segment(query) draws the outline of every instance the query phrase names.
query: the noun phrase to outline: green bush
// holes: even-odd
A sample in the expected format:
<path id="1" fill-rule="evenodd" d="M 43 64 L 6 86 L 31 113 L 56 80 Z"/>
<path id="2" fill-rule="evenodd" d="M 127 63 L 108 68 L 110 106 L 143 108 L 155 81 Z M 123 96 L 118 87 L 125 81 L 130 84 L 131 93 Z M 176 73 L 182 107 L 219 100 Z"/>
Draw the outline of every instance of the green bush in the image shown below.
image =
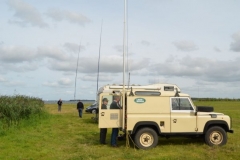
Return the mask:
<path id="1" fill-rule="evenodd" d="M 19 95 L 15 96 L 0 96 L 0 125 L 3 125 L 1 127 L 5 128 L 5 126 L 9 127 L 13 124 L 19 124 L 19 122 L 23 119 L 27 119 L 31 116 L 29 115 L 39 115 L 42 113 L 44 105 L 44 102 L 40 99 L 39 98 L 24 96 Z"/>

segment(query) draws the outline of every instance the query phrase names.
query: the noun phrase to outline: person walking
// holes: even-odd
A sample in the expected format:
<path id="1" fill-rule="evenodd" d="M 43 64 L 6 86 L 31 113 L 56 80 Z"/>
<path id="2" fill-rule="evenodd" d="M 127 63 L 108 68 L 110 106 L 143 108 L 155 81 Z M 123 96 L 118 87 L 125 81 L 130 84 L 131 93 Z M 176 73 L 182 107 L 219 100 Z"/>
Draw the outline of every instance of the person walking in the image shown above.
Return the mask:
<path id="1" fill-rule="evenodd" d="M 57 101 L 58 107 L 58 112 L 61 112 L 62 100 L 60 98 L 58 102 Z"/>
<path id="2" fill-rule="evenodd" d="M 114 147 L 118 147 L 117 144 L 117 139 L 119 131 L 119 128 L 112 128 L 111 141 L 111 146 Z M 113 100 L 114 99 L 110 106 L 110 109 L 121 109 L 121 107 L 119 103 L 120 99 L 120 96 L 113 96 Z"/>
<path id="3" fill-rule="evenodd" d="M 106 140 L 107 128 L 100 128 L 100 144 L 106 144 Z M 102 103 L 101 109 L 107 109 L 108 99 L 107 98 L 103 98 Z"/>
<path id="4" fill-rule="evenodd" d="M 82 118 L 82 112 L 84 108 L 84 107 L 83 103 L 79 100 L 79 102 L 77 104 L 77 109 L 79 113 L 79 117 Z"/>

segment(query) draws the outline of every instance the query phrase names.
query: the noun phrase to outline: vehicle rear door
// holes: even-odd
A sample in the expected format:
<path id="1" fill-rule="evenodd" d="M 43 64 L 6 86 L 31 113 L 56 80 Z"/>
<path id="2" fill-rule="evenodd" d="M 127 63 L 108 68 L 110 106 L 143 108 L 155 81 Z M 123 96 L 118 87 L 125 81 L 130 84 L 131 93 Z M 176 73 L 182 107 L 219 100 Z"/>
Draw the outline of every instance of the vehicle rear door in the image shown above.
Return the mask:
<path id="1" fill-rule="evenodd" d="M 99 120 L 99 128 L 120 128 L 122 125 L 122 109 L 110 109 L 110 106 L 113 101 L 113 95 L 107 94 L 108 93 L 103 93 L 101 94 L 100 94 L 98 102 L 99 102 L 99 116 L 98 114 Z M 109 99 L 108 100 L 107 109 L 102 109 L 102 100 L 105 98 Z M 121 103 L 120 104 L 121 106 Z"/>

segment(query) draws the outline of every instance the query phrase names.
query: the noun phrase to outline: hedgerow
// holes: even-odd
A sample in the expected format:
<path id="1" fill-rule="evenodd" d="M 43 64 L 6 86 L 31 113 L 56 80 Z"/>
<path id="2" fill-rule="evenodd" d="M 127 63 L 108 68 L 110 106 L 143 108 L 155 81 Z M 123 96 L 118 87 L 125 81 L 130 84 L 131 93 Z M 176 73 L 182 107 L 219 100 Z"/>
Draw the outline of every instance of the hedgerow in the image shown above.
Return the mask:
<path id="1" fill-rule="evenodd" d="M 240 101 L 240 99 L 238 98 L 231 98 L 233 99 L 229 98 L 196 98 L 192 97 L 191 99 L 193 100 L 202 101 Z"/>
<path id="2" fill-rule="evenodd" d="M 5 128 L 5 127 L 9 127 L 14 124 L 18 125 L 22 119 L 30 119 L 28 118 L 32 115 L 40 115 L 43 111 L 44 103 L 41 99 L 33 97 L 24 96 L 20 95 L 15 95 L 17 96 L 0 96 L 0 127 Z"/>

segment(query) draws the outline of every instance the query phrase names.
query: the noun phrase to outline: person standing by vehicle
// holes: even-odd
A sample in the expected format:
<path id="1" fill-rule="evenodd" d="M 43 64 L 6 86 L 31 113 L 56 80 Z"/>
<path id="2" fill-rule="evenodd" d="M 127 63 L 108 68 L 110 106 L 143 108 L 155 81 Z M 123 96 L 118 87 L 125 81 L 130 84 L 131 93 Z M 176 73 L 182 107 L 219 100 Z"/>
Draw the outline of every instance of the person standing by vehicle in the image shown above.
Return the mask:
<path id="1" fill-rule="evenodd" d="M 106 140 L 107 128 L 100 128 L 100 144 L 106 144 Z M 108 99 L 107 98 L 103 98 L 102 103 L 101 109 L 107 109 Z"/>
<path id="2" fill-rule="evenodd" d="M 111 146 L 113 147 L 117 147 L 117 138 L 119 130 L 118 128 L 112 128 L 111 141 Z M 113 96 L 113 100 L 114 99 L 110 106 L 110 109 L 120 109 L 122 108 L 119 103 L 120 99 L 120 96 Z"/>
<path id="3" fill-rule="evenodd" d="M 79 102 L 77 104 L 77 109 L 79 113 L 79 117 L 82 118 L 82 112 L 84 108 L 84 107 L 83 103 L 79 100 Z"/>
<path id="4" fill-rule="evenodd" d="M 58 112 L 61 112 L 62 100 L 60 98 L 58 102 L 57 101 L 58 107 Z"/>

